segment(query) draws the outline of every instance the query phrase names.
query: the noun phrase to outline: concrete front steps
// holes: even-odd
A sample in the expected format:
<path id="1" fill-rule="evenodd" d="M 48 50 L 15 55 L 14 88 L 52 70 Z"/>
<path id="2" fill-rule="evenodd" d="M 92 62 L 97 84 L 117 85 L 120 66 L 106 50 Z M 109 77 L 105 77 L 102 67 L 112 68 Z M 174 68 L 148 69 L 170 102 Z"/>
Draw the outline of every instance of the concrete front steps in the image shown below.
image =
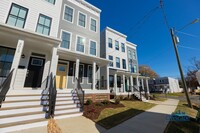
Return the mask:
<path id="1" fill-rule="evenodd" d="M 54 118 L 57 119 L 68 118 L 72 117 L 79 116 L 83 115 L 82 111 L 81 113 L 80 110 L 78 97 L 74 94 L 66 90 L 57 90 L 57 94 L 55 110 L 55 114 Z"/>
<path id="2" fill-rule="evenodd" d="M 47 126 L 48 121 L 49 120 L 45 118 L 45 109 L 49 110 L 44 106 L 41 105 L 46 101 L 42 98 L 46 96 L 46 100 L 48 99 L 48 95 L 41 95 L 42 91 L 32 91 L 30 90 L 25 92 L 24 91 L 20 92 L 8 93 L 5 100 L 2 104 L 2 105 L 0 109 L 0 133 L 4 133 L 9 132 L 25 129 L 37 127 L 42 126 Z M 59 119 L 73 117 L 82 115 L 82 112 L 80 112 L 79 103 L 79 101 L 75 94 L 70 93 L 72 92 L 62 91 L 58 91 L 57 96 L 55 110 L 55 119 Z"/>
<path id="3" fill-rule="evenodd" d="M 33 94 L 31 91 L 27 91 L 25 94 L 25 92 L 20 94 L 21 93 L 16 94 L 12 93 L 13 94 L 7 94 L 5 101 L 3 102 L 1 107 L 0 110 L 0 133 L 2 133 L 20 130 L 24 129 L 37 127 L 39 126 L 43 126 L 47 125 L 47 119 L 45 119 L 45 112 L 43 112 L 43 107 L 44 106 L 40 105 L 41 101 L 41 91 L 36 92 L 35 90 Z"/>

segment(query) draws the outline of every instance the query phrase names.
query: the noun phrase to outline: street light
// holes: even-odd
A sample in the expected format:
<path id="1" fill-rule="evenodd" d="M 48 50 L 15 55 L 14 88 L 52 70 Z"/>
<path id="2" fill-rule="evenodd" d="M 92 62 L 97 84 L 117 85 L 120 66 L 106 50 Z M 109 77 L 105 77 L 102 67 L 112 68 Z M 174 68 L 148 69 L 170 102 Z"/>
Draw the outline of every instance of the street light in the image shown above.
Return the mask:
<path id="1" fill-rule="evenodd" d="M 189 97 L 187 89 L 187 87 L 186 83 L 182 69 L 182 67 L 180 61 L 180 60 L 178 52 L 177 45 L 179 41 L 178 38 L 174 33 L 175 29 L 174 28 L 170 28 L 170 32 L 172 39 L 175 52 L 178 65 L 181 77 L 181 78 L 183 85 L 183 89 L 184 89 L 187 101 L 190 108 L 193 108 L 190 100 Z M 195 19 L 195 20 L 184 26 L 177 31 L 179 31 L 190 25 L 198 22 L 199 20 L 200 19 Z"/>

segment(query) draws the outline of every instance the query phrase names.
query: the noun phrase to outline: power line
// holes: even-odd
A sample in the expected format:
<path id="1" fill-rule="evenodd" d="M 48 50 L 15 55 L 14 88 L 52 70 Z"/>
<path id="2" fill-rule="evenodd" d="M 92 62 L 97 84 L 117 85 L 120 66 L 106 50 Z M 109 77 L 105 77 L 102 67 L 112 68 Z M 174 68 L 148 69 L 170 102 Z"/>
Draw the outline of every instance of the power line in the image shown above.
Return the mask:
<path id="1" fill-rule="evenodd" d="M 190 47 L 181 45 L 176 45 L 179 47 L 192 50 L 200 51 L 200 49 Z"/>
<path id="2" fill-rule="evenodd" d="M 167 18 L 164 8 L 163 0 L 160 0 L 160 7 L 162 11 L 162 14 L 164 18 L 165 23 L 168 29 L 169 30 L 170 30 L 170 26 L 168 21 Z"/>
<path id="3" fill-rule="evenodd" d="M 146 14 L 140 19 L 132 26 L 129 28 L 127 32 L 125 32 L 126 35 L 130 32 L 135 28 L 136 29 L 137 27 L 137 31 L 140 27 L 141 29 L 141 26 L 145 23 L 148 18 L 150 18 L 151 15 L 158 9 L 159 9 L 159 6 L 157 6 L 153 8 L 146 13 L 148 14 Z M 115 48 L 114 50 L 108 53 L 105 54 L 110 54 L 116 51 Z M 121 38 L 123 38 L 121 36 L 116 39 L 115 40 L 117 41 Z M 106 46 L 107 44 L 109 42 L 106 42 Z"/>
<path id="4" fill-rule="evenodd" d="M 179 31 L 175 31 L 178 33 L 179 33 L 189 36 L 198 38 L 198 36 L 191 34 Z"/>

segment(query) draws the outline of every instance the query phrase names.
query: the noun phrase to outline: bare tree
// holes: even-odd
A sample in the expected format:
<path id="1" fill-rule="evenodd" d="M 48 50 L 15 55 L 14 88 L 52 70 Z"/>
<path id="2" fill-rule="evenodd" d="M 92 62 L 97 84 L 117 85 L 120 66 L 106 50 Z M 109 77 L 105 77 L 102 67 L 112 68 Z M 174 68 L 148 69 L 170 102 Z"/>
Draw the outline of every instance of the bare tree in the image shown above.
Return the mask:
<path id="1" fill-rule="evenodd" d="M 196 73 L 200 68 L 200 60 L 196 59 L 196 57 L 194 57 L 190 60 L 191 66 L 188 67 L 187 70 L 186 80 L 188 88 L 189 87 L 195 87 L 195 88 L 199 85 L 196 77 Z"/>
<path id="2" fill-rule="evenodd" d="M 151 78 L 155 78 L 159 77 L 157 73 L 148 66 L 146 65 L 140 65 L 139 68 L 139 73 L 143 76 L 147 76 Z"/>

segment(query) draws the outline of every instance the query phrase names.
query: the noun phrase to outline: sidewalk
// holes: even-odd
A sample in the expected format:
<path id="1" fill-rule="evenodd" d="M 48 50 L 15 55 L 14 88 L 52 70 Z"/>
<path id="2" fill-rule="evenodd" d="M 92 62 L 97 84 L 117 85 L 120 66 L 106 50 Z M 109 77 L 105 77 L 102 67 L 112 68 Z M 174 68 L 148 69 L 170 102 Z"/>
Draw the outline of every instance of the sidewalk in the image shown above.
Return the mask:
<path id="1" fill-rule="evenodd" d="M 169 99 L 163 102 L 157 103 L 158 105 L 150 109 L 145 111 L 145 112 L 138 115 L 122 123 L 117 126 L 112 128 L 105 132 L 103 133 L 162 133 L 165 129 L 168 123 L 167 119 L 166 119 L 171 113 L 175 111 L 176 107 L 178 104 L 179 100 L 171 99 Z"/>
<path id="2" fill-rule="evenodd" d="M 62 133 L 95 133 L 104 132 L 107 130 L 102 127 L 96 124 L 92 121 L 91 120 L 86 118 L 82 116 L 78 116 L 80 117 L 74 117 L 70 118 L 60 119 L 56 120 L 56 122 L 61 129 L 62 131 Z M 11 133 L 47 133 L 47 126 L 43 126 L 43 127 L 32 128 L 24 130 L 16 131 Z"/>

